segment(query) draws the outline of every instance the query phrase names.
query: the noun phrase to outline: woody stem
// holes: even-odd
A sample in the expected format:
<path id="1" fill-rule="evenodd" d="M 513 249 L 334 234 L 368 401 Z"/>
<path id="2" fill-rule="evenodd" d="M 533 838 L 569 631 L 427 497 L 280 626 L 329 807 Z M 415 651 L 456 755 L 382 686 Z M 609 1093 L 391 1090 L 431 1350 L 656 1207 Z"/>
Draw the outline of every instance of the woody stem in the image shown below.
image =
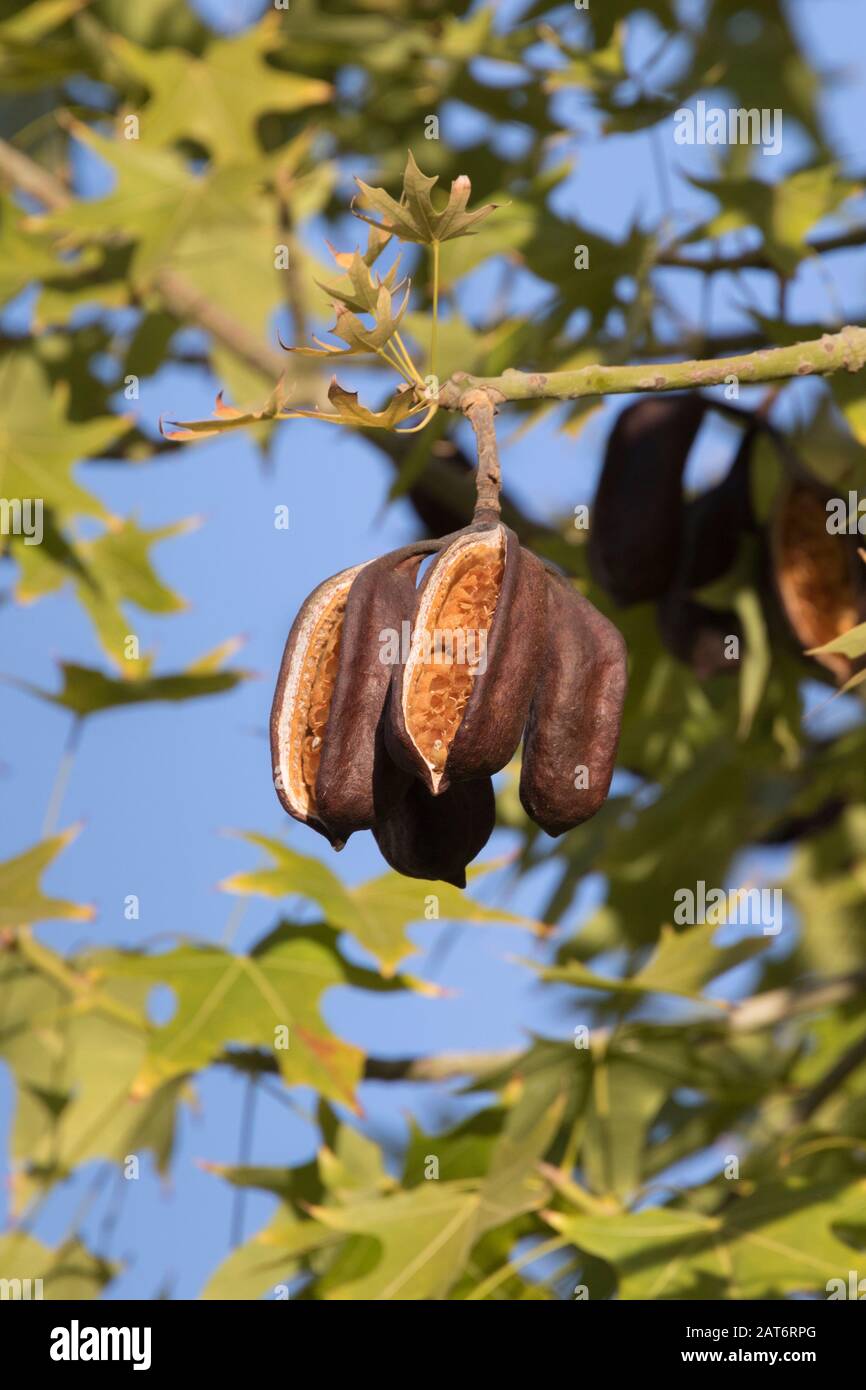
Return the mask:
<path id="1" fill-rule="evenodd" d="M 459 372 L 439 388 L 438 401 L 441 408 L 466 411 L 466 401 L 481 390 L 497 403 L 538 399 L 567 400 L 624 393 L 653 392 L 713 387 L 735 381 L 741 386 L 789 380 L 808 375 L 827 375 L 840 371 L 855 373 L 866 369 L 866 327 L 848 325 L 837 332 L 811 341 L 723 358 L 631 365 L 601 363 L 552 373 L 526 372 L 510 369 L 496 377 L 476 377 Z"/>
<path id="2" fill-rule="evenodd" d="M 478 463 L 476 477 L 476 502 L 473 520 L 499 519 L 500 511 L 501 472 L 494 422 L 495 406 L 490 396 L 484 389 L 467 392 L 461 403 L 464 412 L 473 427 L 477 443 Z"/>

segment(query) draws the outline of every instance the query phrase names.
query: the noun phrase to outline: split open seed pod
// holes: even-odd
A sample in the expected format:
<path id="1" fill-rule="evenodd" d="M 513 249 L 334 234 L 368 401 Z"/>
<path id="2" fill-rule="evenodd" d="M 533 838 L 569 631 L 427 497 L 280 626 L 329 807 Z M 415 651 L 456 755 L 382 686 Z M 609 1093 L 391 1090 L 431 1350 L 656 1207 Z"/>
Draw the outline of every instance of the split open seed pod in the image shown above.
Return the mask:
<path id="1" fill-rule="evenodd" d="M 866 569 L 857 552 L 857 537 L 828 530 L 829 513 L 826 506 L 832 494 L 815 479 L 801 473 L 791 478 L 778 500 L 770 523 L 770 556 L 774 589 L 793 635 L 803 651 L 821 647 L 866 619 Z M 840 684 L 846 681 L 863 665 L 841 654 L 815 653 L 814 659 L 831 672 Z"/>
<path id="2" fill-rule="evenodd" d="M 614 769 L 627 683 L 627 651 L 618 629 L 559 574 L 546 571 L 547 596 L 546 640 L 541 672 L 532 701 L 526 733 L 520 784 L 520 798 L 526 812 L 548 835 L 557 836 L 589 819 L 598 811 L 607 795 Z"/>
<path id="3" fill-rule="evenodd" d="M 392 761 L 385 748 L 382 717 L 393 672 L 401 666 L 404 639 L 408 638 L 416 597 L 416 579 L 421 562 L 436 543 L 420 542 L 387 554 L 363 567 L 352 582 L 345 610 L 339 659 L 315 787 L 317 810 L 324 823 L 344 841 L 355 830 L 370 828 L 378 817 L 388 815 L 405 793 L 410 777 Z"/>
<path id="4" fill-rule="evenodd" d="M 495 798 L 491 780 L 487 777 L 454 785 L 440 795 L 434 796 L 421 781 L 413 778 L 408 792 L 392 815 L 373 824 L 373 833 L 382 854 L 390 866 L 405 876 L 431 880 L 441 880 L 462 888 L 466 886 L 466 867 L 486 845 L 494 828 L 496 815 Z"/>
<path id="5" fill-rule="evenodd" d="M 422 542 L 337 574 L 316 588 L 304 603 L 290 631 L 280 669 L 271 713 L 270 730 L 275 786 L 283 808 L 296 819 L 315 828 L 339 849 L 353 831 L 371 826 L 377 814 L 387 814 L 406 789 L 407 779 L 385 754 L 380 724 L 394 663 L 383 642 L 393 635 L 399 646 L 403 622 L 408 623 L 415 603 L 417 570 L 432 544 Z"/>
<path id="6" fill-rule="evenodd" d="M 522 548 L 512 530 L 496 522 L 471 525 L 443 546 L 421 585 L 415 611 L 410 655 L 404 668 L 395 674 L 386 728 L 388 746 L 396 761 L 419 778 L 434 795 L 445 791 L 451 784 L 491 775 L 507 765 L 520 741 L 543 654 L 546 602 L 545 574 L 540 560 Z"/>

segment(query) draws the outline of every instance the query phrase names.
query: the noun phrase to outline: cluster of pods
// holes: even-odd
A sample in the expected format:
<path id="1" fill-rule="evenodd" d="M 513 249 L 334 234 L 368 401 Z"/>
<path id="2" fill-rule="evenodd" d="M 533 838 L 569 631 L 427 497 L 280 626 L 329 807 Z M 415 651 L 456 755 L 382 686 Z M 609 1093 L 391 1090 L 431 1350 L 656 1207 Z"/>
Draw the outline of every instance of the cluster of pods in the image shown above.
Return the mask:
<path id="1" fill-rule="evenodd" d="M 748 549 L 752 582 L 760 594 L 770 635 L 804 653 L 825 645 L 866 618 L 866 566 L 858 552 L 859 536 L 836 532 L 827 524 L 831 490 L 807 470 L 786 440 L 760 417 L 733 411 L 744 427 L 741 442 L 724 477 L 706 492 L 688 498 L 682 480 L 700 428 L 717 404 L 694 395 L 644 398 L 620 413 L 609 438 L 590 527 L 589 562 L 594 581 L 621 607 L 654 601 L 661 639 L 671 653 L 690 666 L 701 679 L 736 670 L 740 625 L 736 611 L 712 607 L 699 599 L 699 591 L 729 576 Z M 766 517 L 756 518 L 752 484 L 776 455 L 781 479 Z M 816 654 L 816 660 L 841 684 L 861 665 L 838 651 Z M 760 443 L 769 444 L 769 453 L 757 458 Z"/>
<path id="2" fill-rule="evenodd" d="M 489 840 L 496 819 L 492 776 L 506 766 L 524 738 L 520 794 L 525 811 L 547 833 L 556 837 L 594 815 L 607 795 L 615 761 L 627 675 L 626 647 L 617 629 L 560 575 L 525 548 L 494 511 L 480 509 L 469 526 L 439 540 L 418 542 L 342 572 L 321 583 L 305 601 L 289 633 L 276 686 L 270 724 L 273 778 L 283 808 L 340 848 L 354 831 L 370 828 L 387 863 L 406 876 L 466 885 L 465 868 Z"/>

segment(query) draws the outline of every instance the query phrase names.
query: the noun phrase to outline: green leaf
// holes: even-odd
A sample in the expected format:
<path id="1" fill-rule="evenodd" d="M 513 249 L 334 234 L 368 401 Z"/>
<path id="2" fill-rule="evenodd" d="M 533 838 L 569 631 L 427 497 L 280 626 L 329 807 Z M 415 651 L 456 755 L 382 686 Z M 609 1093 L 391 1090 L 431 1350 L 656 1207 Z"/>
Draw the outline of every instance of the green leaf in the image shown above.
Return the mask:
<path id="1" fill-rule="evenodd" d="M 196 519 L 144 531 L 132 517 L 113 523 L 100 537 L 90 541 L 67 540 L 56 528 L 46 527 L 46 544 L 38 546 L 16 545 L 14 554 L 19 566 L 19 581 L 16 587 L 16 600 L 24 603 L 60 588 L 69 577 L 74 581 L 79 602 L 91 618 L 104 651 L 125 674 L 131 670 L 125 649 L 131 621 L 122 606 L 129 602 L 149 613 L 167 614 L 184 610 L 185 602 L 159 579 L 148 552 L 155 543 L 188 533 L 198 524 Z M 149 669 L 150 659 L 141 656 L 134 669 L 143 674 Z"/>
<path id="2" fill-rule="evenodd" d="M 294 112 L 329 101 L 333 89 L 328 82 L 274 68 L 266 60 L 276 41 L 278 16 L 272 14 L 244 32 L 212 40 L 200 55 L 175 48 L 145 49 L 117 34 L 110 38 L 109 49 L 125 71 L 147 88 L 151 96 L 140 111 L 142 135 L 151 145 L 174 145 L 182 139 L 190 139 L 205 147 L 217 163 L 254 161 L 261 151 L 257 130 L 259 120 L 266 112 Z"/>
<path id="3" fill-rule="evenodd" d="M 469 213 L 467 209 L 472 184 L 465 175 L 453 180 L 446 208 L 438 212 L 434 209 L 431 193 L 438 181 L 438 176 L 429 177 L 422 174 L 410 149 L 404 174 L 402 200 L 398 203 L 382 188 L 373 188 L 357 177 L 362 207 L 379 215 L 382 221 L 377 221 L 353 206 L 355 215 L 379 230 L 395 235 L 403 241 L 430 245 L 473 234 L 478 224 L 497 208 L 492 203 Z"/>
<path id="4" fill-rule="evenodd" d="M 390 238 L 386 235 L 378 234 L 374 228 L 369 227 L 368 250 L 363 256 L 358 250 L 352 253 L 340 253 L 328 244 L 332 255 L 337 263 L 345 272 L 341 279 L 331 284 L 318 282 L 331 301 L 337 301 L 357 313 L 374 313 L 378 306 L 380 286 L 384 286 L 392 295 L 398 292 L 405 282 L 397 280 L 399 257 L 393 264 L 383 279 L 375 280 L 370 272 L 370 257 L 376 258 Z"/>
<path id="5" fill-rule="evenodd" d="M 748 738 L 763 698 L 771 668 L 772 658 L 764 613 L 758 593 L 752 588 L 742 588 L 736 594 L 735 605 L 743 630 L 743 647 L 739 677 L 740 715 L 738 729 L 739 738 Z"/>
<path id="6" fill-rule="evenodd" d="M 72 466 L 78 461 L 103 450 L 129 426 L 125 417 L 97 417 L 80 424 L 67 418 L 67 392 L 51 390 L 45 373 L 32 353 L 24 349 L 8 350 L 0 359 L 0 396 L 5 404 L 0 432 L 0 495 L 8 498 L 39 499 L 59 516 L 91 515 L 107 520 L 111 515 L 98 499 L 83 489 L 72 477 Z"/>
<path id="7" fill-rule="evenodd" d="M 203 1290 L 202 1297 L 207 1300 L 238 1300 L 257 1299 L 295 1277 L 300 1271 L 302 1257 L 343 1244 L 344 1235 L 316 1221 L 288 1217 L 282 1212 L 253 1238 L 233 1252 L 218 1268 Z"/>
<path id="8" fill-rule="evenodd" d="M 262 940 L 250 955 L 235 955 L 219 949 L 184 946 L 159 956 L 117 955 L 109 961 L 110 973 L 168 985 L 177 995 L 177 1012 L 169 1024 L 152 1030 L 149 1051 L 133 1090 L 144 1098 L 171 1077 L 207 1066 L 229 1043 L 260 1047 L 272 1052 L 286 1084 L 308 1084 L 324 1095 L 357 1109 L 354 1092 L 361 1075 L 363 1056 L 359 1049 L 338 1039 L 325 1024 L 319 1011 L 321 996 L 331 987 L 353 983 L 354 975 L 338 954 L 328 931 L 281 925 Z M 279 1029 L 288 1029 L 288 1046 L 282 1045 Z"/>
<path id="9" fill-rule="evenodd" d="M 730 946 L 718 947 L 713 943 L 719 929 L 718 923 L 704 923 L 679 931 L 670 926 L 662 926 L 658 944 L 648 962 L 635 974 L 621 979 L 597 975 L 577 961 L 570 961 L 565 965 L 541 968 L 539 972 L 542 978 L 586 988 L 609 991 L 625 995 L 655 993 L 676 995 L 701 1002 L 719 1003 L 704 1000 L 701 991 L 708 982 L 740 963 L 753 958 L 765 950 L 771 942 L 768 937 L 748 937 Z"/>
<path id="10" fill-rule="evenodd" d="M 791 1183 L 768 1184 L 752 1196 L 739 1197 L 732 1184 L 722 1184 L 729 1196 L 715 1216 L 667 1206 L 607 1217 L 550 1213 L 547 1220 L 580 1248 L 614 1263 L 619 1273 L 619 1295 L 624 1298 L 781 1298 L 792 1292 L 810 1292 L 826 1298 L 828 1280 L 846 1276 L 855 1252 L 834 1233 L 834 1227 L 861 1220 L 866 1214 L 866 1194 L 859 1183 L 843 1189 Z"/>
<path id="11" fill-rule="evenodd" d="M 782 274 L 791 275 L 804 258 L 812 254 L 807 244 L 807 234 L 825 217 L 858 191 L 858 185 L 839 176 L 836 166 L 828 164 L 801 170 L 771 184 L 752 178 L 708 179 L 690 178 L 692 184 L 714 195 L 724 209 L 707 228 L 707 234 L 716 236 L 741 227 L 756 226 L 763 235 L 766 254 Z"/>
<path id="12" fill-rule="evenodd" d="M 92 921 L 96 911 L 91 907 L 45 896 L 40 887 L 41 874 L 49 867 L 55 858 L 78 834 L 80 827 L 73 827 L 61 833 L 45 840 L 18 856 L 0 863 L 0 927 L 13 927 L 25 925 L 48 919 L 62 919 L 74 921 Z"/>
<path id="13" fill-rule="evenodd" d="M 139 981 L 103 979 L 98 956 L 71 963 L 41 949 L 34 957 L 13 950 L 0 955 L 0 988 L 3 1000 L 0 1052 L 15 1078 L 17 1096 L 11 1155 L 18 1165 L 10 1180 L 16 1210 L 21 1210 L 35 1194 L 68 1176 L 78 1165 L 100 1158 L 120 1163 L 128 1156 L 150 1148 L 160 1171 L 166 1173 L 173 1146 L 175 1111 L 184 1079 L 174 1079 L 143 1102 L 132 1097 L 132 1084 L 147 1050 L 144 1006 L 148 987 Z M 110 1012 L 110 1005 L 118 1006 L 120 1014 Z"/>
<path id="14" fill-rule="evenodd" d="M 808 650 L 807 654 L 814 655 L 819 653 L 834 654 L 842 654 L 852 659 L 857 659 L 866 654 L 866 623 L 861 623 L 846 631 L 822 646 Z"/>
<path id="15" fill-rule="evenodd" d="M 219 885 L 226 892 L 280 898 L 297 894 L 313 900 L 322 908 L 328 927 L 351 934 L 377 961 L 385 975 L 392 975 L 401 961 L 419 950 L 406 935 L 406 927 L 412 922 L 424 920 L 433 894 L 440 919 L 485 923 L 493 922 L 514 924 L 541 933 L 545 931 L 543 925 L 501 909 L 485 907 L 451 885 L 410 880 L 392 871 L 351 889 L 319 859 L 297 853 L 278 840 L 251 832 L 243 832 L 241 837 L 263 849 L 273 862 L 271 867 L 235 874 Z"/>
<path id="16" fill-rule="evenodd" d="M 329 1299 L 360 1301 L 409 1301 L 442 1299 L 463 1268 L 474 1240 L 481 1199 L 473 1182 L 431 1182 L 407 1192 L 341 1209 L 313 1207 L 312 1214 L 320 1224 L 347 1235 L 356 1234 L 373 1237 L 381 1253 L 372 1270 L 328 1290 Z"/>
<path id="17" fill-rule="evenodd" d="M 8 197 L 0 197 L 0 304 L 4 304 L 33 282 L 57 275 L 64 269 L 56 257 L 49 240 L 26 228 L 25 215 Z"/>
<path id="18" fill-rule="evenodd" d="M 344 300 L 338 299 L 334 304 L 336 322 L 329 331 L 348 345 L 344 348 L 338 348 L 316 340 L 317 348 L 293 347 L 288 350 L 301 356 L 326 358 L 362 354 L 375 354 L 384 348 L 397 331 L 406 309 L 410 291 L 407 285 L 401 304 L 394 311 L 391 292 L 385 283 L 381 282 L 373 288 L 372 303 L 367 311 L 375 321 L 373 327 L 369 328 L 347 306 Z"/>
<path id="19" fill-rule="evenodd" d="M 247 671 L 214 669 L 209 656 L 194 663 L 185 671 L 176 674 L 125 679 L 117 679 L 98 670 L 66 662 L 59 663 L 63 684 L 58 693 L 47 691 L 28 682 L 6 677 L 8 681 L 45 701 L 67 709 L 81 719 L 107 709 L 157 701 L 177 702 L 225 692 L 234 688 L 251 674 Z M 219 661 L 236 650 L 236 642 L 222 644 L 218 651 Z"/>
<path id="20" fill-rule="evenodd" d="M 4 1280 L 42 1280 L 42 1293 L 38 1296 L 32 1283 L 29 1298 L 43 1297 L 50 1300 L 73 1301 L 96 1299 L 119 1271 L 119 1267 L 93 1254 L 77 1239 L 68 1240 L 53 1250 L 27 1233 L 20 1231 L 0 1237 L 0 1277 Z"/>
<path id="21" fill-rule="evenodd" d="M 400 387 L 382 410 L 373 411 L 359 403 L 357 393 L 345 390 L 333 379 L 328 389 L 328 399 L 337 408 L 332 412 L 300 409 L 284 410 L 279 402 L 281 386 L 261 411 L 245 414 L 222 404 L 221 392 L 217 399 L 216 418 L 172 423 L 175 428 L 160 427 L 166 439 L 185 442 L 200 439 L 253 425 L 263 420 L 306 418 L 358 428 L 396 429 L 398 425 L 406 420 L 435 408 L 426 403 L 418 401 L 411 386 Z M 333 350 L 325 348 L 320 351 L 311 349 L 292 349 L 301 353 L 330 356 Z"/>

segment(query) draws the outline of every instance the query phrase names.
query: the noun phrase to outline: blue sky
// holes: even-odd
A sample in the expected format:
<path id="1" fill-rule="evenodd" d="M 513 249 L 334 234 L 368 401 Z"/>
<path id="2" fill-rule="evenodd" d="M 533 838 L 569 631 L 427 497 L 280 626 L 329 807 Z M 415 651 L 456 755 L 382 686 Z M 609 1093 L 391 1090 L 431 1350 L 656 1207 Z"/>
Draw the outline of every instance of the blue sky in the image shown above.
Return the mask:
<path id="1" fill-rule="evenodd" d="M 337 862 L 321 839 L 285 818 L 273 794 L 265 729 L 273 682 L 288 627 L 305 595 L 325 576 L 401 544 L 414 533 L 413 515 L 402 502 L 384 510 L 391 473 L 376 449 L 351 435 L 299 420 L 280 428 L 267 470 L 247 440 L 235 434 L 140 468 L 84 465 L 78 476 L 112 508 L 154 526 L 195 514 L 203 519 L 196 533 L 162 544 L 156 553 L 161 574 L 190 602 L 186 613 L 163 620 L 135 615 L 143 646 L 157 648 L 159 670 L 177 669 L 234 633 L 247 636 L 242 662 L 260 674 L 233 693 L 182 706 L 152 706 L 102 715 L 88 723 L 64 799 L 61 825 L 84 821 L 84 831 L 46 876 L 47 887 L 58 895 L 96 903 L 99 917 L 85 931 L 69 924 L 48 924 L 39 934 L 54 947 L 139 941 L 175 933 L 247 948 L 274 922 L 274 906 L 250 899 L 241 916 L 215 884 L 229 874 L 258 863 L 257 851 L 222 832 L 234 827 L 284 835 L 296 850 L 325 857 L 353 884 L 383 868 L 370 835 L 355 836 Z M 325 1001 L 324 1014 L 339 1033 L 379 1056 L 517 1045 L 530 1028 L 558 1037 L 572 1033 L 567 994 L 545 989 L 543 1010 L 529 973 L 512 958 L 537 949 L 525 932 L 467 925 L 435 977 L 456 992 L 441 1001 L 335 992 Z M 194 1159 L 236 1160 L 241 1083 L 221 1073 L 199 1081 L 200 1110 L 182 1115 L 170 1189 L 149 1174 L 126 1195 L 108 1253 L 129 1263 L 110 1295 L 147 1299 L 167 1281 L 174 1296 L 193 1297 L 229 1247 L 230 1191 L 196 1167 Z M 637 215 L 654 225 L 661 208 L 648 135 L 601 140 L 580 102 L 562 97 L 563 124 L 578 127 L 576 171 L 556 196 L 559 211 L 619 237 Z M 7 858 L 39 839 L 69 722 L 64 713 L 0 684 L 2 743 L 0 857 Z M 507 486 L 527 509 L 542 516 L 590 499 L 615 403 L 594 415 L 577 441 L 558 435 L 550 421 L 506 445 L 503 456 Z M 866 170 L 866 135 L 863 128 L 866 9 L 855 0 L 798 1 L 792 8 L 820 64 L 847 68 L 849 81 L 834 83 L 826 111 L 854 170 Z M 63 595 L 27 608 L 4 607 L 2 671 L 51 688 L 59 656 L 101 665 L 89 624 L 72 598 Z M 366 1085 L 363 1092 L 368 1132 L 398 1147 L 410 1106 L 432 1127 L 452 1120 L 459 1104 L 408 1085 Z M 301 1116 L 267 1096 L 259 1098 L 251 1160 L 264 1163 L 297 1163 L 315 1152 L 316 1132 Z M 197 368 L 171 369 L 142 385 L 141 419 L 208 414 L 218 383 Z M 792 318 L 832 318 L 834 299 L 858 307 L 866 288 L 852 279 L 853 258 L 840 254 L 826 267 L 801 273 L 789 303 Z M 698 217 L 706 204 L 680 173 L 709 171 L 709 151 L 675 147 L 670 127 L 662 127 L 660 139 L 678 211 Z M 91 1167 L 48 1201 L 35 1230 L 49 1241 L 63 1236 L 95 1175 Z M 542 900 L 543 871 L 513 895 L 502 873 L 483 880 L 476 891 L 487 900 L 532 914 Z M 736 326 L 743 287 L 722 276 L 715 286 L 713 328 Z M 478 272 L 464 288 L 464 310 L 471 315 L 484 309 L 496 271 Z M 679 275 L 676 292 L 689 319 L 700 320 L 699 276 Z M 262 5 L 199 2 L 202 15 L 239 20 L 262 11 Z M 426 954 L 443 931 L 442 923 L 422 923 L 411 932 L 424 954 L 411 962 L 415 973 L 425 973 Z M 441 112 L 443 136 L 461 144 L 473 133 L 459 109 Z M 705 440 L 699 467 L 708 474 L 721 468 L 726 442 L 720 433 Z M 248 1197 L 245 1230 L 251 1235 L 271 1211 L 270 1199 Z M 0 1070 L 0 1131 L 8 1131 L 13 1097 L 8 1075 Z M 124 920 L 124 898 L 135 892 L 141 901 L 140 921 Z M 274 530 L 274 506 L 290 508 L 290 530 Z M 760 303 L 769 277 L 752 276 L 747 291 Z M 106 1200 L 102 1195 L 84 1229 L 96 1235 Z M 539 288 L 526 276 L 519 308 L 531 303 Z M 652 26 L 637 25 L 636 46 L 652 44 Z M 492 853 L 512 847 L 508 833 L 497 832 Z M 781 172 L 797 154 L 793 140 L 776 166 Z M 313 1097 L 298 1093 L 299 1106 L 310 1109 Z"/>

